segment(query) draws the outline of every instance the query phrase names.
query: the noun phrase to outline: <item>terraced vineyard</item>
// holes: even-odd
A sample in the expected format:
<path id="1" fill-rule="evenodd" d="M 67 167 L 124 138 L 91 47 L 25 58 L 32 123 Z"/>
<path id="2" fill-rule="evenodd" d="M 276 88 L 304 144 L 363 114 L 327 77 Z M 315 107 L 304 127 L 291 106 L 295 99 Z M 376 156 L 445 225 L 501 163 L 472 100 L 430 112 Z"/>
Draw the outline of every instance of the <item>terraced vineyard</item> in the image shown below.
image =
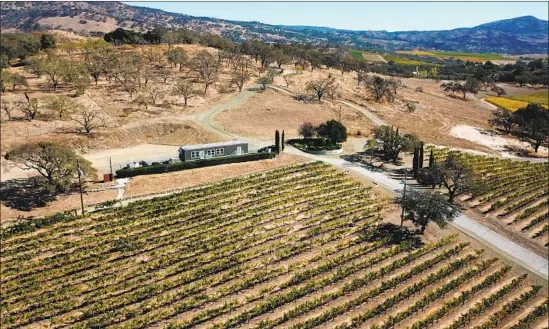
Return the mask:
<path id="1" fill-rule="evenodd" d="M 320 163 L 307 163 L 218 183 L 155 199 L 134 202 L 124 207 L 111 209 L 83 218 L 71 218 L 61 215 L 40 222 L 37 226 L 27 225 L 3 231 L 1 290 L 2 328 L 48 327 L 53 328 L 342 328 L 512 328 L 540 328 L 547 319 L 547 292 L 507 265 L 451 235 L 421 246 L 409 243 L 395 244 L 388 238 L 373 239 L 359 233 L 366 227 L 372 231 L 380 218 L 383 203 L 370 191 L 340 172 Z"/>
<path id="2" fill-rule="evenodd" d="M 435 156 L 438 163 L 451 153 L 463 159 L 471 168 L 476 175 L 476 180 L 481 183 L 481 188 L 474 190 L 472 196 L 467 203 L 486 214 L 492 214 L 508 224 L 510 228 L 525 235 L 546 246 L 548 245 L 549 211 L 547 203 L 549 188 L 549 168 L 547 163 L 533 163 L 486 157 L 453 151 L 451 152 L 446 149 L 438 149 Z"/>

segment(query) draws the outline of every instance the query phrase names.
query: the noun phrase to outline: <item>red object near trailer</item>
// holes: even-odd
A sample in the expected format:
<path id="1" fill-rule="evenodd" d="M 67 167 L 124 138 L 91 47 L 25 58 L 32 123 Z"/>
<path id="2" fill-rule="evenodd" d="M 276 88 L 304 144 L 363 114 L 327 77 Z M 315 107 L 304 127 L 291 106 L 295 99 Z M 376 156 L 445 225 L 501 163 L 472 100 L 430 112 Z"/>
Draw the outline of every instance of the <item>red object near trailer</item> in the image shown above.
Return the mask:
<path id="1" fill-rule="evenodd" d="M 112 174 L 104 174 L 104 182 L 109 182 L 113 180 Z"/>

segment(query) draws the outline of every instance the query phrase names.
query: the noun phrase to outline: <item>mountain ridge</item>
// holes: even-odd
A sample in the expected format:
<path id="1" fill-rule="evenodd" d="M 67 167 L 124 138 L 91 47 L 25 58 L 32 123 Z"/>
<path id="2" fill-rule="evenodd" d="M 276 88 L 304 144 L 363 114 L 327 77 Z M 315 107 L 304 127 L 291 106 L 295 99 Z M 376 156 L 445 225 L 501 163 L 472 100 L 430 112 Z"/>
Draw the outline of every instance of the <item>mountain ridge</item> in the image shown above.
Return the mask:
<path id="1" fill-rule="evenodd" d="M 159 9 L 129 5 L 119 2 L 2 2 L 0 10 L 1 28 L 5 30 L 21 31 L 30 30 L 38 25 L 46 28 L 69 29 L 83 33 L 104 33 L 119 27 L 140 31 L 149 30 L 156 27 L 169 29 L 185 27 L 197 31 L 214 33 L 238 41 L 257 38 L 270 42 L 306 43 L 316 45 L 327 44 L 383 51 L 422 49 L 450 51 L 489 52 L 514 54 L 531 53 L 547 53 L 549 48 L 548 43 L 548 34 L 549 22 L 532 16 L 525 16 L 485 23 L 471 28 L 457 28 L 448 30 L 393 31 L 359 30 L 351 30 L 323 27 L 292 25 L 274 25 L 253 21 L 239 21 L 217 18 L 192 16 L 180 13 L 170 13 Z"/>

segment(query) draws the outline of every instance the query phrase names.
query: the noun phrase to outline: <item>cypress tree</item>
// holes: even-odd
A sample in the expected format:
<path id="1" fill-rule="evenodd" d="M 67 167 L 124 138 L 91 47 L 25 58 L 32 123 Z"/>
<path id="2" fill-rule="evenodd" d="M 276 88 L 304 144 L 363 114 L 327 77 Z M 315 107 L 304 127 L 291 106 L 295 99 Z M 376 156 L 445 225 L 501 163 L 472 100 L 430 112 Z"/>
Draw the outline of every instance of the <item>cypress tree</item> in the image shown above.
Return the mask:
<path id="1" fill-rule="evenodd" d="M 423 168 L 424 156 L 424 143 L 422 142 L 421 141 L 419 153 L 418 170 Z"/>
<path id="2" fill-rule="evenodd" d="M 413 159 L 413 173 L 414 177 L 417 177 L 418 169 L 418 160 L 419 152 L 417 147 L 414 148 Z"/>
<path id="3" fill-rule="evenodd" d="M 433 148 L 431 148 L 431 150 L 429 160 L 429 168 L 432 168 L 434 166 L 435 162 L 434 154 L 433 152 Z"/>
<path id="4" fill-rule="evenodd" d="M 278 130 L 276 130 L 275 133 L 275 151 L 278 155 L 280 152 L 280 134 Z"/>
<path id="5" fill-rule="evenodd" d="M 284 151 L 285 145 L 285 137 L 284 130 L 282 131 L 281 140 L 281 147 L 282 151 Z"/>

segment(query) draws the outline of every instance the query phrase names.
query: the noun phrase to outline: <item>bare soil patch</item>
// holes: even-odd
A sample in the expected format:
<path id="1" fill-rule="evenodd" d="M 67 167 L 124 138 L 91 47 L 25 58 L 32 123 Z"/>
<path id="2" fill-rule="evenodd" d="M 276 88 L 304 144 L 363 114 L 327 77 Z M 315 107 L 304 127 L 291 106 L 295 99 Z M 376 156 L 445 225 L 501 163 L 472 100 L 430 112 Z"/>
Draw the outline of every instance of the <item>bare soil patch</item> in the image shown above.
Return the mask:
<path id="1" fill-rule="evenodd" d="M 466 125 L 456 125 L 450 130 L 450 134 L 455 137 L 473 142 L 487 147 L 495 151 L 500 152 L 503 157 L 516 157 L 516 154 L 515 154 L 509 150 L 523 150 L 531 147 L 527 143 L 521 142 L 514 138 L 510 138 L 480 129 L 479 128 Z M 541 157 L 547 157 L 547 148 L 541 146 L 537 155 Z"/>

